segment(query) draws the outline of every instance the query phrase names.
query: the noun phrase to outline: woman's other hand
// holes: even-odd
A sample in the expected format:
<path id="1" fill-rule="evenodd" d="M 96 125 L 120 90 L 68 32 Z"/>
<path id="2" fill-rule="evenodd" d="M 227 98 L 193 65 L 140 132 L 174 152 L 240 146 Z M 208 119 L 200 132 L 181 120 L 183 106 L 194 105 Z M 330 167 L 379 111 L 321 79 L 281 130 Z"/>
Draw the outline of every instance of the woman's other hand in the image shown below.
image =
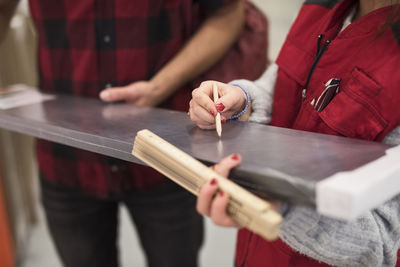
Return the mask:
<path id="1" fill-rule="evenodd" d="M 214 178 L 202 186 L 199 193 L 196 207 L 198 212 L 203 215 L 209 217 L 216 225 L 234 227 L 239 227 L 240 225 L 233 220 L 227 213 L 227 206 L 229 199 L 229 195 L 225 192 L 219 189 L 218 181 Z M 227 178 L 231 169 L 241 164 L 241 158 L 239 154 L 234 154 L 225 158 L 217 164 L 211 167 L 215 171 L 221 175 Z"/>
<path id="2" fill-rule="evenodd" d="M 199 193 L 196 207 L 198 212 L 203 215 L 209 217 L 216 225 L 228 227 L 240 227 L 240 225 L 230 217 L 227 213 L 227 207 L 229 200 L 229 195 L 225 192 L 222 191 L 219 187 L 217 179 L 214 178 L 202 186 Z M 228 177 L 231 169 L 240 165 L 242 161 L 241 156 L 237 154 L 234 154 L 227 157 L 222 160 L 217 164 L 210 167 L 219 174 L 224 177 Z M 282 202 L 278 200 L 274 200 L 270 199 L 268 201 L 274 211 L 280 213 L 282 206 Z"/>

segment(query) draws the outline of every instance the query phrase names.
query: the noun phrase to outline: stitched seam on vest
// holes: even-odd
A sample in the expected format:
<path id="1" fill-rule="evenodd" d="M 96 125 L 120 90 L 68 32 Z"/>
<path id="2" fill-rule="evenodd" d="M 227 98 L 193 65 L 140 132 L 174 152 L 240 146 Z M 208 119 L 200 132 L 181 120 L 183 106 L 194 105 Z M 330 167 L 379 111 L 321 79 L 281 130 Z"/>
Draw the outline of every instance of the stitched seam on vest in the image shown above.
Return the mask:
<path id="1" fill-rule="evenodd" d="M 304 4 L 315 4 L 323 6 L 327 8 L 331 9 L 342 0 L 306 0 Z"/>
<path id="2" fill-rule="evenodd" d="M 383 117 L 380 113 L 378 108 L 374 105 L 370 103 L 369 103 L 357 94 L 358 93 L 353 92 L 350 90 L 343 89 L 344 93 L 345 93 L 353 100 L 368 110 L 375 119 L 385 128 L 388 124 L 388 123 Z"/>
<path id="3" fill-rule="evenodd" d="M 393 33 L 398 42 L 399 46 L 400 44 L 400 21 L 396 21 L 398 22 L 394 22 L 391 26 Z"/>

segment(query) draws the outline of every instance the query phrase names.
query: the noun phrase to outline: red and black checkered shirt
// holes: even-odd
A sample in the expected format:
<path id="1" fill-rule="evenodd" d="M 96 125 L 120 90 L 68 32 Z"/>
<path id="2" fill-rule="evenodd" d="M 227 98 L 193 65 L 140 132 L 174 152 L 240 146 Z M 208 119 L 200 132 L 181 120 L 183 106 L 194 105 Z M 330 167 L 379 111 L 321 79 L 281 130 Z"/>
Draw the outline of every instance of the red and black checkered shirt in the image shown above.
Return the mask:
<path id="1" fill-rule="evenodd" d="M 31 13 L 38 33 L 39 43 L 38 53 L 40 74 L 40 88 L 45 92 L 97 98 L 100 91 L 106 87 L 127 85 L 135 81 L 149 79 L 170 59 L 179 51 L 191 33 L 191 10 L 193 2 L 197 2 L 203 10 L 209 10 L 219 8 L 235 0 L 66 0 L 30 0 Z M 104 198 L 114 192 L 146 188 L 159 182 L 163 177 L 149 168 L 62 145 L 39 140 L 37 147 L 38 160 L 41 173 L 46 179 L 72 186 L 79 187 L 88 192 Z M 190 98 L 190 89 L 181 89 L 162 106 L 166 107 L 186 111 Z"/>

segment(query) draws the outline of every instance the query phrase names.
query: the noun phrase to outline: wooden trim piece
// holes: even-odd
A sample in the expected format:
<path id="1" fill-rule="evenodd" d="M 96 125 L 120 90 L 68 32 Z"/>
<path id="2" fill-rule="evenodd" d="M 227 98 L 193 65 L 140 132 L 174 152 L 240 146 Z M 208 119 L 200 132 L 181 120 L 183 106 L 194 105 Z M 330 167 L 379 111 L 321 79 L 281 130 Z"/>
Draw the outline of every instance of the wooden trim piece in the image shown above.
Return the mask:
<path id="1" fill-rule="evenodd" d="M 283 218 L 272 209 L 269 203 L 261 199 L 229 180 L 217 173 L 189 155 L 148 130 L 142 130 L 137 133 L 133 149 L 132 154 L 166 176 L 192 193 L 197 195 L 202 185 L 213 178 L 217 179 L 220 189 L 229 194 L 230 198 L 227 209 L 228 214 L 237 222 L 242 226 L 247 228 L 268 240 L 273 240 L 278 238 L 279 230 L 279 225 Z"/>

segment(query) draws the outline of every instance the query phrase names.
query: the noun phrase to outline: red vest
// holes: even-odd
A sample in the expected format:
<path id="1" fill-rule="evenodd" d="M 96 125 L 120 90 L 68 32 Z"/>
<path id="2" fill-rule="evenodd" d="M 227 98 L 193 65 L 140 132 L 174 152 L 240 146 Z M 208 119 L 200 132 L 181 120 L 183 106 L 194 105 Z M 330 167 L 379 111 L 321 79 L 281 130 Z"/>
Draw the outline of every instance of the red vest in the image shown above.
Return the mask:
<path id="1" fill-rule="evenodd" d="M 380 31 L 380 27 L 392 10 L 392 7 L 382 8 L 368 14 L 353 23 L 341 32 L 342 23 L 356 1 L 352 0 L 337 1 L 307 0 L 303 6 L 285 41 L 277 61 L 279 68 L 274 98 L 272 125 L 302 130 L 369 140 L 381 141 L 387 134 L 400 124 L 400 36 L 400 22 L 395 23 L 384 31 Z M 236 265 L 242 267 L 275 267 L 294 266 L 298 267 L 329 266 L 294 251 L 282 241 L 268 242 L 245 229 L 239 231 L 237 246 Z M 340 78 L 339 91 L 332 100 L 321 112 L 317 112 L 311 103 L 316 101 L 325 88 L 325 83 L 332 78 Z M 302 101 L 302 91 L 306 88 L 304 101 Z"/>

